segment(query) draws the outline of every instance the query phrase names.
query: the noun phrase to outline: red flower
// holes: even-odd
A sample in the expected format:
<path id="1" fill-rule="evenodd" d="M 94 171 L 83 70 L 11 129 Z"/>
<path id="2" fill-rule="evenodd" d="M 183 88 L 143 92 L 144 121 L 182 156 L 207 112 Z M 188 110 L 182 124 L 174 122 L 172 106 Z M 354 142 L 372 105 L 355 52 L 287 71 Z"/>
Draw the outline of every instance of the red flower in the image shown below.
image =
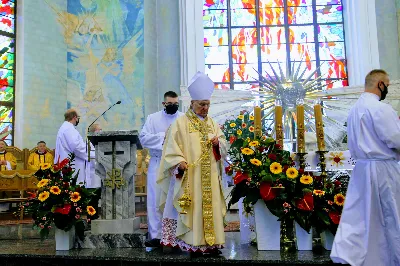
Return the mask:
<path id="1" fill-rule="evenodd" d="M 275 144 L 275 148 L 277 149 L 281 149 L 282 148 L 280 144 Z"/>
<path id="2" fill-rule="evenodd" d="M 339 224 L 341 216 L 340 213 L 334 211 L 330 211 L 332 212 L 329 212 L 329 216 L 333 223 L 337 225 L 338 224 Z"/>
<path id="3" fill-rule="evenodd" d="M 265 149 L 265 147 L 260 147 L 257 149 L 261 152 L 263 152 Z"/>
<path id="4" fill-rule="evenodd" d="M 229 142 L 230 142 L 231 145 L 236 139 L 236 137 L 234 136 L 230 136 Z"/>
<path id="5" fill-rule="evenodd" d="M 276 154 L 272 154 L 272 153 L 268 155 L 268 158 L 272 160 L 276 160 L 277 158 Z"/>
<path id="6" fill-rule="evenodd" d="M 72 168 L 70 167 L 66 168 L 68 167 L 64 167 L 63 169 L 62 167 L 62 174 L 64 175 L 68 175 L 71 171 L 72 173 Z"/>
<path id="7" fill-rule="evenodd" d="M 247 173 L 243 173 L 239 171 L 238 171 L 235 176 L 234 179 L 234 183 L 235 185 L 241 183 L 243 181 L 248 179 L 249 178 L 250 178 Z"/>
<path id="8" fill-rule="evenodd" d="M 326 186 L 326 188 L 332 188 L 332 183 L 327 183 Z"/>
<path id="9" fill-rule="evenodd" d="M 61 208 L 61 207 L 56 208 L 54 211 L 54 213 L 59 213 L 64 215 L 68 215 L 71 209 L 71 204 L 65 204 L 67 205 L 63 205 L 65 206 Z"/>
<path id="10" fill-rule="evenodd" d="M 291 163 L 291 166 L 295 166 L 295 162 L 293 160 Z"/>
<path id="11" fill-rule="evenodd" d="M 2 0 L 2 4 L 5 5 L 9 3 L 9 0 Z"/>
<path id="12" fill-rule="evenodd" d="M 287 169 L 289 168 L 288 165 L 286 165 L 284 166 L 282 171 L 284 172 L 282 173 L 286 173 Z"/>
<path id="13" fill-rule="evenodd" d="M 226 167 L 225 166 L 225 170 L 226 174 L 231 175 L 232 175 L 233 171 L 230 165 Z"/>
<path id="14" fill-rule="evenodd" d="M 341 182 L 339 180 L 335 180 L 334 183 L 336 187 L 337 185 L 337 187 L 341 185 Z"/>
<path id="15" fill-rule="evenodd" d="M 81 187 L 77 187 L 75 190 L 75 192 L 80 192 L 78 193 L 82 192 L 82 188 Z"/>
<path id="16" fill-rule="evenodd" d="M 313 196 L 311 192 L 309 193 L 308 193 L 301 199 L 296 201 L 296 207 L 299 209 L 306 211 L 312 211 L 314 208 Z"/>
<path id="17" fill-rule="evenodd" d="M 304 173 L 304 169 L 300 168 L 299 167 L 298 173 L 301 175 Z"/>
<path id="18" fill-rule="evenodd" d="M 67 158 L 63 159 L 60 163 L 59 159 L 61 158 L 58 158 L 58 163 L 54 165 L 53 169 L 56 171 L 58 171 L 65 167 L 69 162 L 69 159 Z"/>
<path id="19" fill-rule="evenodd" d="M 69 188 L 70 185 L 69 182 L 64 182 L 63 185 L 64 188 Z"/>
<path id="20" fill-rule="evenodd" d="M 268 201 L 273 200 L 277 196 L 279 192 L 279 188 L 273 188 L 270 183 L 264 182 L 262 182 L 260 186 L 260 194 L 261 196 L 264 201 Z"/>
<path id="21" fill-rule="evenodd" d="M 314 176 L 314 180 L 318 182 L 322 180 L 321 176 Z"/>

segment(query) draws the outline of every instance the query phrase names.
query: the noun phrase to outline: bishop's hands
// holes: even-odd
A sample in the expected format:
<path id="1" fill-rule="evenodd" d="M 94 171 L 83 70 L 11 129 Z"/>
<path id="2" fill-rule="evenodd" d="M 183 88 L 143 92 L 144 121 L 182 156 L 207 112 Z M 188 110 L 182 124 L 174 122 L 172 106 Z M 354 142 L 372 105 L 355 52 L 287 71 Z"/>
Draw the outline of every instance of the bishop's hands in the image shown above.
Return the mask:
<path id="1" fill-rule="evenodd" d="M 215 136 L 210 140 L 213 146 L 218 146 L 219 144 L 219 140 L 217 136 Z"/>
<path id="2" fill-rule="evenodd" d="M 7 165 L 7 161 L 5 160 L 0 160 L 0 165 Z"/>
<path id="3" fill-rule="evenodd" d="M 184 161 L 182 161 L 178 166 L 178 174 L 176 174 L 176 178 L 180 179 L 181 178 L 183 177 L 184 173 L 188 168 L 188 166 L 186 162 Z"/>

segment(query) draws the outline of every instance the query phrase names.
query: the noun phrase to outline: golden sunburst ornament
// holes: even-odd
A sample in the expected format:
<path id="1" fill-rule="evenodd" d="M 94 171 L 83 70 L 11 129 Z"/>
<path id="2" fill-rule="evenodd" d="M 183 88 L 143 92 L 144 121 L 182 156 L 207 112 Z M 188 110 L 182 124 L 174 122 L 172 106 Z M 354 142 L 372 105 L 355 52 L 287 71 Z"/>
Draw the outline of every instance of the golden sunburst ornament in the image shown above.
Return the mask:
<path id="1" fill-rule="evenodd" d="M 328 158 L 331 163 L 337 167 L 340 166 L 344 165 L 343 161 L 347 159 L 344 156 L 343 152 L 330 152 Z"/>

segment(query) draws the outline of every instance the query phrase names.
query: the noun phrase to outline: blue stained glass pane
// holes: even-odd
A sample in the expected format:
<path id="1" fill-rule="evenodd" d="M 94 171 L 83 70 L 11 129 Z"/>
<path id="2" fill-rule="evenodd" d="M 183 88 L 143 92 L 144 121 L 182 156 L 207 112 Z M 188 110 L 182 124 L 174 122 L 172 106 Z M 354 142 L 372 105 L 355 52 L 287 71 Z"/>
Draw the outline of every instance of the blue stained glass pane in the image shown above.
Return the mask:
<path id="1" fill-rule="evenodd" d="M 253 44 L 257 44 L 257 33 L 256 28 L 232 28 L 231 33 L 232 31 L 232 45 L 240 45 Z"/>
<path id="2" fill-rule="evenodd" d="M 234 26 L 256 26 L 256 22 L 255 9 L 233 9 L 235 10 L 231 10 L 231 25 Z"/>
<path id="3" fill-rule="evenodd" d="M 345 58 L 345 47 L 344 42 L 330 42 L 326 43 L 320 43 L 319 55 L 321 60 L 331 60 L 333 59 L 340 60 Z"/>
<path id="4" fill-rule="evenodd" d="M 203 10 L 206 9 L 226 9 L 227 7 L 227 0 L 204 0 L 203 3 Z"/>
<path id="5" fill-rule="evenodd" d="M 289 6 L 312 6 L 312 0 L 287 0 L 288 7 Z"/>
<path id="6" fill-rule="evenodd" d="M 203 10 L 203 27 L 227 27 L 227 10 Z"/>
<path id="7" fill-rule="evenodd" d="M 286 48 L 286 44 L 282 44 L 280 45 L 262 45 L 261 48 L 261 61 L 264 62 L 286 62 L 287 57 Z"/>
<path id="8" fill-rule="evenodd" d="M 317 15 L 317 21 L 318 23 L 337 22 L 341 22 L 343 21 L 342 10 L 342 6 L 340 5 L 335 5 L 331 6 L 327 5 L 329 6 L 318 6 L 316 7 Z"/>
<path id="9" fill-rule="evenodd" d="M 258 62 L 257 51 L 257 47 L 254 45 L 246 45 L 244 46 L 232 46 L 232 58 L 234 63 L 254 63 Z"/>
<path id="10" fill-rule="evenodd" d="M 205 47 L 205 64 L 228 64 L 229 62 L 229 50 L 228 46 L 220 46 L 218 47 Z"/>
<path id="11" fill-rule="evenodd" d="M 342 5 L 342 0 L 316 0 L 316 5 Z"/>
<path id="12" fill-rule="evenodd" d="M 284 7 L 284 5 L 283 1 L 269 0 L 260 0 L 260 6 L 261 8 L 268 7 L 266 8 L 275 7 Z"/>
<path id="13" fill-rule="evenodd" d="M 289 27 L 289 31 L 290 43 L 305 43 L 314 42 L 314 26 L 310 25 L 312 26 L 293 26 Z"/>
<path id="14" fill-rule="evenodd" d="M 256 0 L 231 0 L 230 3 L 231 9 L 242 8 L 252 8 L 254 9 L 256 5 Z"/>
<path id="15" fill-rule="evenodd" d="M 226 29 L 204 29 L 204 46 L 211 46 L 228 45 L 228 30 Z"/>
<path id="16" fill-rule="evenodd" d="M 319 25 L 318 28 L 318 41 L 320 42 L 339 41 L 344 41 L 344 36 L 343 25 L 341 24 L 331 24 L 327 25 Z"/>
<path id="17" fill-rule="evenodd" d="M 311 6 L 306 6 L 302 7 L 288 7 L 288 20 L 289 24 L 304 24 L 313 23 L 313 7 Z"/>
<path id="18" fill-rule="evenodd" d="M 260 31 L 261 35 L 261 44 L 279 44 L 286 43 L 285 31 L 284 27 L 261 27 Z"/>
<path id="19" fill-rule="evenodd" d="M 205 68 L 205 74 L 206 74 L 215 82 L 228 82 L 230 81 L 229 74 L 229 65 L 227 64 L 225 65 L 206 65 Z"/>
<path id="20" fill-rule="evenodd" d="M 233 64 L 233 72 L 234 78 L 233 80 L 237 82 L 244 81 L 253 81 L 259 78 L 256 70 L 258 69 L 258 65 L 256 64 Z"/>
<path id="21" fill-rule="evenodd" d="M 260 8 L 259 13 L 260 19 L 259 17 L 260 23 L 260 25 L 283 25 L 284 23 L 284 8 L 277 8 L 263 7 L 265 8 Z"/>

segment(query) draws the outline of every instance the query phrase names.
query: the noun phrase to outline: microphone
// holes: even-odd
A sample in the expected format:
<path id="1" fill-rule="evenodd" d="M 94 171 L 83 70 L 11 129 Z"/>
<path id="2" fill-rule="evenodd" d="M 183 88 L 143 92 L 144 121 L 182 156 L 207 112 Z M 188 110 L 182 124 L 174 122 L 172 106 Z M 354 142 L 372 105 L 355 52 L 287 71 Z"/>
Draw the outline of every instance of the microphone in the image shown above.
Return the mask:
<path id="1" fill-rule="evenodd" d="M 121 104 L 121 101 L 120 100 L 118 101 L 112 105 L 106 110 L 98 117 L 88 126 L 88 131 L 89 133 L 89 128 L 101 117 L 108 111 L 113 107 L 118 104 Z"/>

